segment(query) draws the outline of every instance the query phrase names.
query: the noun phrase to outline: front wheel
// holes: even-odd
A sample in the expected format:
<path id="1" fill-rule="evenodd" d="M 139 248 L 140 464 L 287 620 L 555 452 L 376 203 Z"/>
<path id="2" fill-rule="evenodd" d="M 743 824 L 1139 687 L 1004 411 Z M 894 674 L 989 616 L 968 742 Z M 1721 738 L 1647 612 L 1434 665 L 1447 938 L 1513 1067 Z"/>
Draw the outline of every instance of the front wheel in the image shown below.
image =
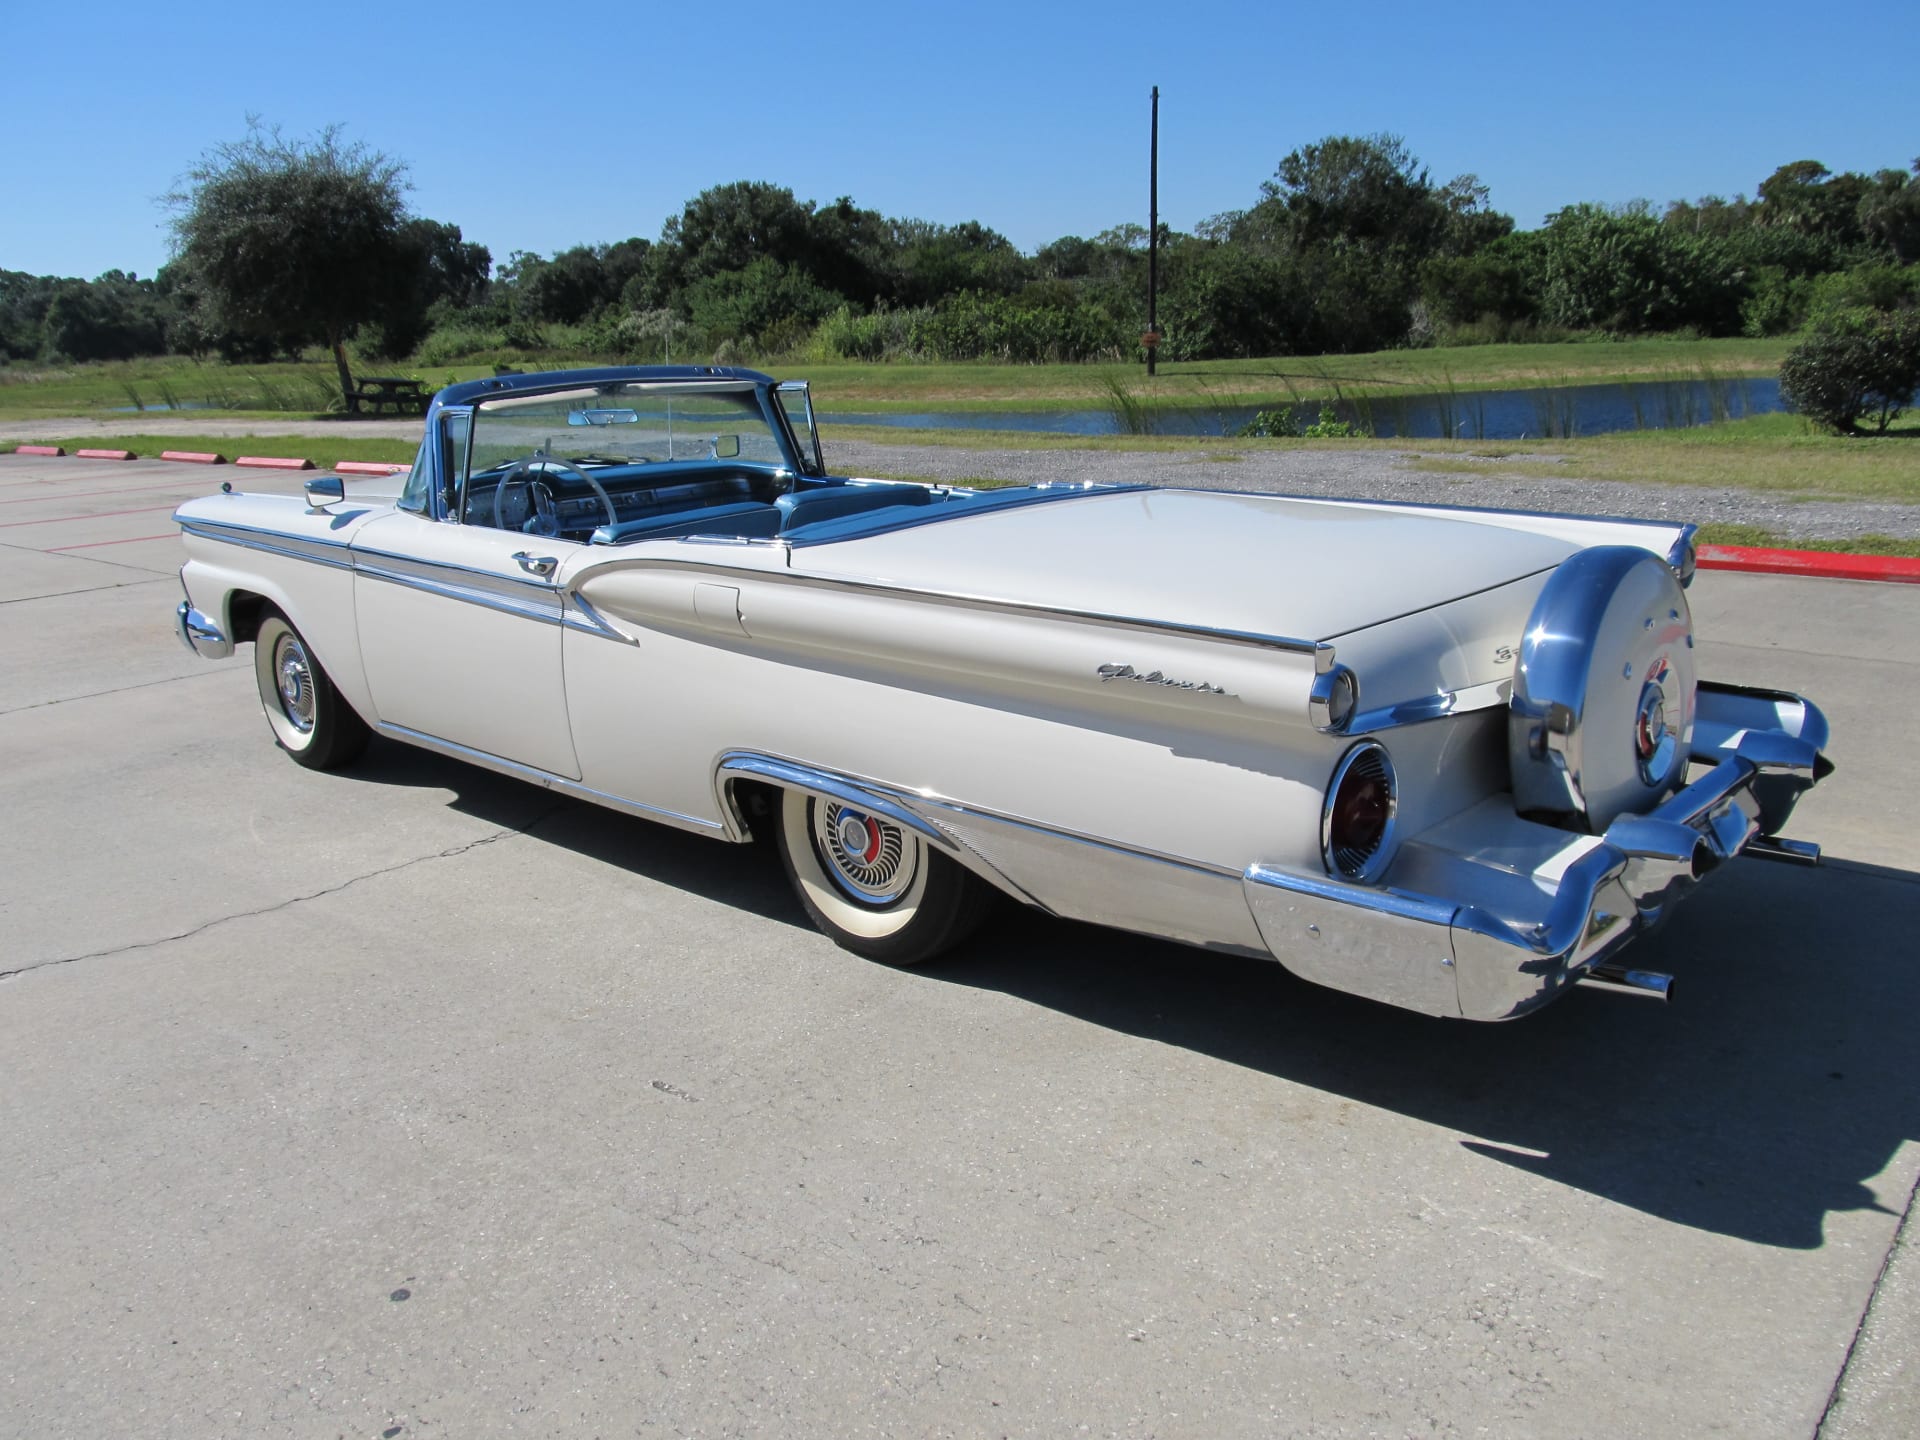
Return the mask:
<path id="1" fill-rule="evenodd" d="M 255 673 L 263 709 L 279 745 L 298 763 L 311 769 L 332 769 L 349 763 L 361 754 L 370 735 L 367 725 L 343 698 L 303 639 L 282 614 L 271 610 L 262 618 L 255 641 Z"/>
<path id="2" fill-rule="evenodd" d="M 833 800 L 820 799 L 790 788 L 782 793 L 777 834 L 783 865 L 812 922 L 839 946 L 870 959 L 905 966 L 928 961 L 961 942 L 984 919 L 991 896 L 983 882 L 915 834 L 885 818 Z"/>

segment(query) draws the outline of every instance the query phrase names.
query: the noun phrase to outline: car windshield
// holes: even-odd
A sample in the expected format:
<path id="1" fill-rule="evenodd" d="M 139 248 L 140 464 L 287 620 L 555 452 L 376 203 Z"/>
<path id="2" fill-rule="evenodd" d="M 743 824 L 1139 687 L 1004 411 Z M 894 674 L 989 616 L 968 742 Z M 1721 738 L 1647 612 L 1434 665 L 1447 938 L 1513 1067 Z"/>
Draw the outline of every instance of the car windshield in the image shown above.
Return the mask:
<path id="1" fill-rule="evenodd" d="M 589 472 L 598 467 L 673 462 L 728 462 L 785 466 L 788 460 L 751 384 L 698 386 L 638 383 L 605 385 L 522 397 L 514 396 L 485 401 L 475 410 L 470 471 L 476 476 L 532 457 L 562 461 Z"/>

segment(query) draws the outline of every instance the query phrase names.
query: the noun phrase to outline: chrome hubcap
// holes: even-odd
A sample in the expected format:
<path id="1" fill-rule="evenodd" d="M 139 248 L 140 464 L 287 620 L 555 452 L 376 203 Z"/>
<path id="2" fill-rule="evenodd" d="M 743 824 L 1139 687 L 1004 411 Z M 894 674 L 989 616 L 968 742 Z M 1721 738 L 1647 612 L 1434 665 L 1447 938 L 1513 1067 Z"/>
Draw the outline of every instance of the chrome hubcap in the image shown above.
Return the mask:
<path id="1" fill-rule="evenodd" d="M 1662 785 L 1669 779 L 1677 747 L 1677 739 L 1668 721 L 1668 703 L 1665 686 L 1671 675 L 1671 667 L 1663 656 L 1654 666 L 1643 687 L 1637 710 L 1634 732 L 1636 758 L 1641 779 L 1648 785 Z"/>
<path id="2" fill-rule="evenodd" d="M 911 887 L 915 874 L 914 854 L 900 828 L 877 817 L 834 802 L 816 801 L 813 805 L 813 833 L 815 847 L 833 880 L 854 899 L 868 905 L 883 906 L 897 902 Z"/>
<path id="3" fill-rule="evenodd" d="M 314 721 L 314 695 L 310 663 L 299 641 L 290 635 L 282 635 L 275 647 L 274 665 L 283 714 L 301 732 L 311 731 Z"/>

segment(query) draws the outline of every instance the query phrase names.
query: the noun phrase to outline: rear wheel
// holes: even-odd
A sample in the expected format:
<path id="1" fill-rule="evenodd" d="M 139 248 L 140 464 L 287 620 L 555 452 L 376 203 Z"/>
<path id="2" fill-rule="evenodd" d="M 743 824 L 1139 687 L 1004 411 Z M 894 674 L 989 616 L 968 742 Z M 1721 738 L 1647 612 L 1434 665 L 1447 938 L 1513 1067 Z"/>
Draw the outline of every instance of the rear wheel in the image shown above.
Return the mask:
<path id="1" fill-rule="evenodd" d="M 365 747 L 370 732 L 365 723 L 340 694 L 304 641 L 283 615 L 270 609 L 262 618 L 255 641 L 255 673 L 262 706 L 278 744 L 300 765 L 315 769 L 337 768 L 355 760 Z"/>
<path id="2" fill-rule="evenodd" d="M 835 800 L 821 799 L 790 789 L 781 793 L 778 838 L 784 867 L 812 922 L 839 945 L 864 957 L 896 965 L 913 965 L 932 959 L 965 939 L 985 916 L 991 896 L 983 882 L 914 833 L 888 819 Z"/>

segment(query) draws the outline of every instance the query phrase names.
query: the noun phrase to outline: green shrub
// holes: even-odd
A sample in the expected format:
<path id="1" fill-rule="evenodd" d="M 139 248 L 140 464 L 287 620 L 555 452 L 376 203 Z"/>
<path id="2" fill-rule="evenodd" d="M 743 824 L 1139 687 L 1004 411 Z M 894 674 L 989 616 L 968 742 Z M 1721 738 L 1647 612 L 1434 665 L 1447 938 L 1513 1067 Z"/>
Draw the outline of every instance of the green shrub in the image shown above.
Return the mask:
<path id="1" fill-rule="evenodd" d="M 1829 313 L 1806 339 L 1789 351 L 1780 370 L 1781 394 L 1788 407 L 1839 434 L 1857 433 L 1862 416 L 1873 419 L 1875 433 L 1883 433 L 1920 390 L 1920 311 L 1851 310 Z"/>
<path id="2" fill-rule="evenodd" d="M 1285 406 L 1278 409 L 1258 410 L 1252 418 L 1234 432 L 1235 436 L 1249 438 L 1300 438 L 1301 426 L 1291 406 Z"/>
<path id="3" fill-rule="evenodd" d="M 1331 406 L 1323 404 L 1315 423 L 1306 427 L 1302 433 L 1304 438 L 1356 438 L 1363 432 L 1351 422 L 1340 420 Z"/>

